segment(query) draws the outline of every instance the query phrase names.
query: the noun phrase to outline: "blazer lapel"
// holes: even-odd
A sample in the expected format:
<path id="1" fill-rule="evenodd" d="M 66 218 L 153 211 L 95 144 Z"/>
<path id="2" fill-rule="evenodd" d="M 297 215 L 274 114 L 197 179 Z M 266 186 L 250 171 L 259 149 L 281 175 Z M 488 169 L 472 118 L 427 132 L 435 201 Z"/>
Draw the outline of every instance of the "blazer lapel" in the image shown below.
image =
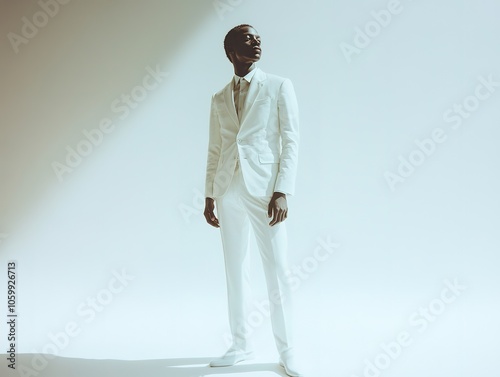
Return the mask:
<path id="1" fill-rule="evenodd" d="M 241 124 L 243 124 L 252 106 L 255 101 L 260 90 L 263 85 L 263 82 L 266 78 L 266 74 L 258 68 L 254 68 L 257 70 L 254 75 L 250 83 L 245 103 L 243 107 L 244 108 L 243 113 L 241 117 Z"/>
<path id="2" fill-rule="evenodd" d="M 239 128 L 240 122 L 239 122 L 234 103 L 234 99 L 232 93 L 233 80 L 231 80 L 229 84 L 227 84 L 224 90 L 224 100 L 227 110 L 236 126 Z"/>

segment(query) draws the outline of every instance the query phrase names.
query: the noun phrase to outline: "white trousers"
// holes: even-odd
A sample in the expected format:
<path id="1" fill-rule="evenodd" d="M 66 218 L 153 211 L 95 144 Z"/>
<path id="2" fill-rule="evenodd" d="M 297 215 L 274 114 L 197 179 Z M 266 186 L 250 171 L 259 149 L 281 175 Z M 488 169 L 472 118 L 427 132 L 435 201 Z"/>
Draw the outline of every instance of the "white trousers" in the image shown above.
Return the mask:
<path id="1" fill-rule="evenodd" d="M 267 286 L 272 327 L 277 348 L 280 355 L 285 355 L 292 352 L 292 305 L 290 284 L 286 276 L 287 268 L 287 236 L 284 222 L 269 226 L 271 219 L 267 216 L 268 206 L 271 196 L 257 197 L 250 195 L 246 189 L 240 169 L 237 164 L 234 175 L 226 193 L 222 197 L 216 198 L 216 208 L 219 221 L 224 255 L 228 298 L 229 320 L 233 341 L 233 348 L 240 350 L 247 351 L 251 349 L 249 335 L 255 325 L 251 318 L 248 302 L 251 292 L 249 284 L 249 238 L 252 229 L 256 239 L 263 265 Z"/>

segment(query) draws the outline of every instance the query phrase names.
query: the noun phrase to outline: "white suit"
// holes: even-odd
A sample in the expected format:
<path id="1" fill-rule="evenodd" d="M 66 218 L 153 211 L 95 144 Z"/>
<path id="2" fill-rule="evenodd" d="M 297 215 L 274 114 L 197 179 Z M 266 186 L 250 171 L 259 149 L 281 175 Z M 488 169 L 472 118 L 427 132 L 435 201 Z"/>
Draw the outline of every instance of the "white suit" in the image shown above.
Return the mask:
<path id="1" fill-rule="evenodd" d="M 275 191 L 294 195 L 298 153 L 299 131 L 298 107 L 293 87 L 290 80 L 262 72 L 258 67 L 251 82 L 239 124 L 232 96 L 231 82 L 212 96 L 205 196 L 215 198 L 223 195 L 228 187 L 235 169 L 236 159 L 239 158 L 241 169 L 247 189 L 252 195 L 259 196 L 271 195 Z"/>
<path id="2" fill-rule="evenodd" d="M 274 192 L 281 192 L 290 195 L 294 194 L 298 155 L 299 129 L 298 107 L 291 80 L 262 72 L 258 67 L 251 81 L 239 122 L 232 95 L 232 81 L 212 96 L 205 194 L 215 199 L 224 253 L 228 295 L 229 319 L 233 340 L 233 348 L 245 351 L 250 348 L 248 340 L 249 326 L 247 299 L 249 295 L 248 266 L 248 248 L 250 232 L 253 228 L 262 259 L 269 297 L 272 325 L 278 352 L 283 356 L 292 350 L 291 327 L 290 287 L 287 277 L 287 236 L 284 221 L 270 227 L 267 213 L 270 200 Z"/>

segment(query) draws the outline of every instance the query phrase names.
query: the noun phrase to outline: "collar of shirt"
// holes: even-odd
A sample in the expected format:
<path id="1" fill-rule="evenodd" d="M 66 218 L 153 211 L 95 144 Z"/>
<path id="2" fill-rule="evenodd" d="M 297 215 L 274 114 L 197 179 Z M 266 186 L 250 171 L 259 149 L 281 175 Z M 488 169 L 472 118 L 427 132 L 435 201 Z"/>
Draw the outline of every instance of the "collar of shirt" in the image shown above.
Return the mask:
<path id="1" fill-rule="evenodd" d="M 247 73 L 243 78 L 249 83 L 251 82 L 251 80 L 255 74 L 257 69 L 258 68 L 254 68 L 254 69 Z M 237 82 L 240 77 L 241 76 L 239 76 L 235 74 L 234 77 L 234 84 L 235 86 Z"/>

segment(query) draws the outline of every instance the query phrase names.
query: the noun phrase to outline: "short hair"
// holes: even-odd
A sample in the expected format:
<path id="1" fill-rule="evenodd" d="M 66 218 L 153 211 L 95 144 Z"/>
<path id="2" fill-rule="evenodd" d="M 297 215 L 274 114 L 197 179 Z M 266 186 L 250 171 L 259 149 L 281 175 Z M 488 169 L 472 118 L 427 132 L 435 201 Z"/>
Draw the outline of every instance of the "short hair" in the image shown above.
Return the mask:
<path id="1" fill-rule="evenodd" d="M 247 24 L 241 24 L 232 28 L 226 35 L 224 39 L 224 49 L 227 57 L 232 63 L 232 61 L 228 52 L 228 49 L 232 48 L 236 37 L 239 33 L 242 28 L 246 27 L 255 28 L 251 25 Z"/>

